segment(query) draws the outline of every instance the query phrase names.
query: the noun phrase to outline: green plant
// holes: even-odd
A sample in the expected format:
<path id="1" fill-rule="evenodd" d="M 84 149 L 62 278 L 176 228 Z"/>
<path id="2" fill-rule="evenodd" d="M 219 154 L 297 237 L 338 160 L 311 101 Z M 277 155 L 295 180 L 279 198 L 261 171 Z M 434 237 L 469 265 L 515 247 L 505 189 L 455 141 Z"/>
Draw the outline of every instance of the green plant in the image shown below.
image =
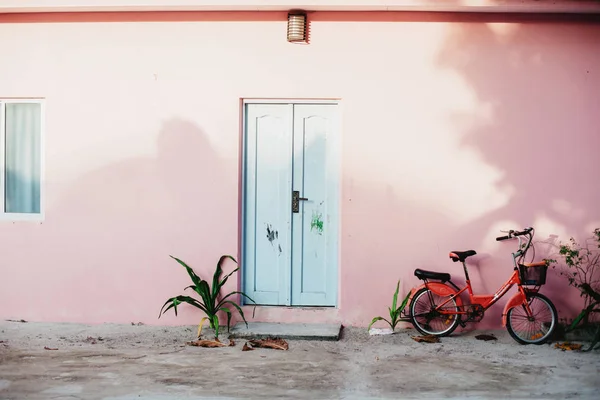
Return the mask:
<path id="1" fill-rule="evenodd" d="M 237 262 L 231 255 L 222 255 L 218 262 L 212 280 L 212 286 L 205 280 L 201 279 L 186 263 L 176 257 L 170 256 L 186 269 L 193 283 L 183 290 L 191 289 L 200 296 L 201 300 L 197 300 L 193 297 L 181 295 L 170 298 L 165 302 L 159 313 L 159 317 L 172 308 L 177 316 L 177 306 L 182 303 L 187 303 L 202 310 L 206 315 L 200 322 L 198 330 L 198 337 L 200 337 L 203 323 L 208 320 L 211 328 L 214 329 L 216 339 L 218 339 L 219 331 L 219 323 L 218 312 L 224 312 L 227 316 L 227 327 L 229 332 L 232 313 L 230 308 L 225 306 L 232 306 L 237 309 L 244 322 L 248 325 L 241 307 L 231 300 L 227 300 L 232 296 L 238 294 L 246 298 L 256 304 L 251 298 L 244 293 L 239 291 L 234 291 L 219 299 L 220 291 L 232 274 L 239 270 L 239 267 L 234 270 L 221 279 L 223 271 L 221 265 L 226 259 L 230 259 L 237 264 Z"/>
<path id="2" fill-rule="evenodd" d="M 374 317 L 368 327 L 368 331 L 375 322 L 382 320 L 388 323 L 392 329 L 394 331 L 397 324 L 402 320 L 401 315 L 408 302 L 411 295 L 410 291 L 403 300 L 399 307 L 397 307 L 397 303 L 400 284 L 400 280 L 399 280 L 393 297 L 392 306 L 388 307 L 390 318 L 390 320 L 380 316 Z"/>
<path id="3" fill-rule="evenodd" d="M 600 228 L 596 228 L 591 243 L 588 241 L 585 246 L 581 246 L 571 237 L 568 244 L 559 244 L 559 254 L 562 258 L 567 268 L 558 269 L 559 274 L 566 277 L 570 286 L 577 288 L 584 299 L 584 306 L 582 310 L 567 328 L 568 332 L 578 327 L 586 328 L 593 324 L 593 317 L 596 313 L 600 313 L 600 251 Z M 600 341 L 600 325 L 598 325 L 591 345 L 589 351 Z M 553 264 L 553 268 L 557 270 L 558 260 L 548 260 Z M 592 249 L 589 247 L 597 247 Z"/>

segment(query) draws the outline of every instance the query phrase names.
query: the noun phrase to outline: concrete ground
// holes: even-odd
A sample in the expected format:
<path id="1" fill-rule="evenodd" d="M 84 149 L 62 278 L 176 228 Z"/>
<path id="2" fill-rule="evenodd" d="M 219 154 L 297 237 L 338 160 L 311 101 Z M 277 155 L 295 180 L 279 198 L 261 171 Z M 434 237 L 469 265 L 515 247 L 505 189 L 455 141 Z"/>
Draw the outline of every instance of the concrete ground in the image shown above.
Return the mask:
<path id="1" fill-rule="evenodd" d="M 411 329 L 402 329 L 395 335 L 369 336 L 365 329 L 344 329 L 340 342 L 289 341 L 289 351 L 262 349 L 243 352 L 244 339 L 238 339 L 234 347 L 204 348 L 185 346 L 185 342 L 194 339 L 195 327 L 168 327 L 108 324 L 91 326 L 74 324 L 24 323 L 2 321 L 0 325 L 0 399 L 60 399 L 147 400 L 186 399 L 257 399 L 274 398 L 297 399 L 440 399 L 462 398 L 499 399 L 511 398 L 526 399 L 598 399 L 600 388 L 600 350 L 587 353 L 557 350 L 552 345 L 524 346 L 516 343 L 503 331 L 494 331 L 499 340 L 486 342 L 474 339 L 481 331 L 463 332 L 434 344 L 418 343 L 410 338 L 417 333 Z"/>

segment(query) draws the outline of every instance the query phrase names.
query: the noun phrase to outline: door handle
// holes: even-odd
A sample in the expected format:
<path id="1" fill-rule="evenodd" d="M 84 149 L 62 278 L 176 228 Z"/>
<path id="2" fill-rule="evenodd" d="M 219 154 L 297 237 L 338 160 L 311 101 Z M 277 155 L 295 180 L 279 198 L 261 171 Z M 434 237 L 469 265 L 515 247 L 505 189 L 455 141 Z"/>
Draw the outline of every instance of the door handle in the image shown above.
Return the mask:
<path id="1" fill-rule="evenodd" d="M 300 197 L 299 192 L 300 191 L 293 191 L 292 194 L 292 212 L 295 213 L 299 213 L 299 201 L 306 201 L 310 199 L 304 197 Z"/>

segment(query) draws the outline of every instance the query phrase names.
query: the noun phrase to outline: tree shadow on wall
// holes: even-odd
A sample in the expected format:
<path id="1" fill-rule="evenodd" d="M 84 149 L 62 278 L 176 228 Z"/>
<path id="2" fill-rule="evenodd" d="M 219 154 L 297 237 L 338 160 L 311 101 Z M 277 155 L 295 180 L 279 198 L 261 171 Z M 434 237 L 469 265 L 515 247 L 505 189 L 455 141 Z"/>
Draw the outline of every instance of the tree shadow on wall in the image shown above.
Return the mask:
<path id="1" fill-rule="evenodd" d="M 55 264 L 68 265 L 68 274 L 59 272 L 52 275 L 47 294 L 63 300 L 62 308 L 69 309 L 69 299 L 77 298 L 95 312 L 85 316 L 72 315 L 72 319 L 119 322 L 137 321 L 156 322 L 160 307 L 167 297 L 180 293 L 190 280 L 184 269 L 167 256 L 173 255 L 185 260 L 200 274 L 213 276 L 214 265 L 222 253 L 236 251 L 219 247 L 227 243 L 236 244 L 237 198 L 229 194 L 236 191 L 236 170 L 229 170 L 211 146 L 204 131 L 191 122 L 174 118 L 163 125 L 157 139 L 157 152 L 155 157 L 142 157 L 125 160 L 86 174 L 76 181 L 54 207 L 47 211 L 46 226 L 51 236 L 59 239 L 65 246 L 50 246 L 45 249 L 45 256 Z M 192 321 L 197 324 L 196 316 L 190 320 L 185 306 L 177 319 L 169 315 L 163 317 L 166 322 L 180 323 Z M 69 293 L 68 299 L 56 294 L 61 291 Z"/>
<path id="2" fill-rule="evenodd" d="M 340 203 L 343 229 L 340 236 L 342 249 L 340 261 L 340 308 L 349 324 L 366 327 L 373 316 L 387 314 L 386 307 L 391 305 L 393 295 L 398 279 L 400 283 L 399 295 L 401 299 L 413 288 L 423 283 L 413 275 L 416 268 L 451 273 L 455 284 L 465 284 L 461 265 L 450 261 L 448 254 L 452 249 L 451 243 L 455 226 L 447 215 L 423 203 L 408 199 L 403 196 L 403 189 L 384 182 L 370 181 L 364 178 L 357 178 L 345 172 L 343 178 L 343 189 Z M 472 268 L 471 279 L 475 282 L 482 281 L 479 268 Z M 385 323 L 374 325 L 384 327 Z"/>
<path id="3" fill-rule="evenodd" d="M 515 24 L 511 32 L 499 32 L 482 23 L 462 25 L 452 31 L 438 60 L 439 66 L 456 70 L 475 93 L 479 105 L 491 107 L 491 122 L 466 130 L 462 144 L 477 150 L 488 164 L 502 171 L 504 177 L 496 183 L 499 191 L 509 190 L 513 193 L 506 205 L 459 228 L 457 234 L 475 238 L 484 236 L 494 223 L 501 221 L 518 221 L 519 227 L 506 226 L 508 230 L 548 221 L 549 228 L 540 229 L 536 240 L 544 240 L 550 235 L 560 235 L 551 226 L 561 227 L 564 231 L 579 237 L 589 237 L 588 224 L 600 220 L 600 190 L 596 182 L 600 164 L 598 156 L 600 117 L 600 32 L 598 25 L 568 22 L 549 24 L 539 23 Z M 547 291 L 557 293 L 566 288 L 566 283 L 554 276 L 549 276 Z M 557 307 L 569 308 L 566 303 L 555 297 Z M 464 182 L 461 189 L 468 193 L 468 186 L 477 182 Z"/>

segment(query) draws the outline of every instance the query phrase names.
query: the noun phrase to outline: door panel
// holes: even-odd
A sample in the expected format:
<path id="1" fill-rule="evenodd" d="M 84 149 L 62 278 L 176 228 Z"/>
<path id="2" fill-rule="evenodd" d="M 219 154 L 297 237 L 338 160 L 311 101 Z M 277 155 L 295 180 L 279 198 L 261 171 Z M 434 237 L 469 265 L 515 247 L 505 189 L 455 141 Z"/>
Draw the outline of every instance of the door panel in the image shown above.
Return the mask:
<path id="1" fill-rule="evenodd" d="M 331 104 L 247 104 L 246 109 L 245 127 L 243 249 L 242 262 L 244 289 L 258 304 L 271 305 L 335 306 L 337 297 L 338 185 L 338 164 L 337 151 L 334 138 L 337 133 L 337 105 Z M 292 191 L 298 191 L 300 199 L 297 213 L 292 209 Z"/>
<path id="2" fill-rule="evenodd" d="M 292 163 L 290 157 L 292 146 L 292 105 L 247 105 L 246 124 L 247 130 L 246 163 L 245 230 L 244 234 L 245 250 L 243 267 L 246 293 L 259 304 L 272 305 L 290 304 L 290 273 L 289 268 L 291 257 L 290 245 L 291 223 L 290 207 L 291 199 Z"/>
<path id="3" fill-rule="evenodd" d="M 309 199 L 300 203 L 300 213 L 292 214 L 293 257 L 292 262 L 292 305 L 335 305 L 337 280 L 337 219 L 330 216 L 337 212 L 337 202 L 334 183 L 336 178 L 328 163 L 328 156 L 336 153 L 327 147 L 332 142 L 335 126 L 335 105 L 307 105 L 294 105 L 294 147 L 293 180 L 294 190 L 299 190 L 302 197 Z"/>

